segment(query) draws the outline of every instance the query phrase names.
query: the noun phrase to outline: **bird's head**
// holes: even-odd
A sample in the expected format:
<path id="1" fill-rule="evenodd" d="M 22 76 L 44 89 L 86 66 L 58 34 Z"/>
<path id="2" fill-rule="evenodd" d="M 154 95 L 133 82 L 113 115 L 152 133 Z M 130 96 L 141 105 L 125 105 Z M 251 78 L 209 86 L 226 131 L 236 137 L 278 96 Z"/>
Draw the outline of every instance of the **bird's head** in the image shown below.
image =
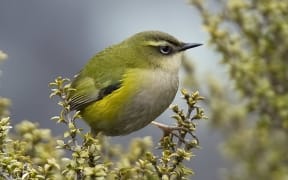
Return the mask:
<path id="1" fill-rule="evenodd" d="M 150 68 L 160 68 L 167 71 L 178 71 L 179 67 L 181 63 L 183 52 L 188 49 L 203 45 L 198 43 L 185 43 L 180 41 L 174 37 L 166 33 L 158 31 L 145 31 L 136 34 L 127 39 L 123 42 L 121 44 L 129 50 L 130 57 L 138 63 L 146 66 Z"/>

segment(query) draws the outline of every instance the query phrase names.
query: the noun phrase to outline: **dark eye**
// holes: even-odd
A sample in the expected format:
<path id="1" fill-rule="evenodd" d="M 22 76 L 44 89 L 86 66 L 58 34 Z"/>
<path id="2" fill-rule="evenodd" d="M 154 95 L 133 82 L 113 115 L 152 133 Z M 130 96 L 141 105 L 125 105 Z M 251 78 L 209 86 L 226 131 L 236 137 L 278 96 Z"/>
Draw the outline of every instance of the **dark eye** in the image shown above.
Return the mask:
<path id="1" fill-rule="evenodd" d="M 161 54 L 167 55 L 172 53 L 173 49 L 172 47 L 168 46 L 159 46 L 159 50 Z"/>

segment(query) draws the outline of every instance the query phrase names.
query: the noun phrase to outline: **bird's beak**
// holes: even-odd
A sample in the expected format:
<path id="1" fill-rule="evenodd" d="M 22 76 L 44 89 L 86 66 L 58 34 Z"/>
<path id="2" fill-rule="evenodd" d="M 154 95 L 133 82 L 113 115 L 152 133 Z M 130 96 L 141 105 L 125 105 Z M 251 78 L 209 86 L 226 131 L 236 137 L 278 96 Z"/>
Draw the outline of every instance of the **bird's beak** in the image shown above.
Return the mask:
<path id="1" fill-rule="evenodd" d="M 188 49 L 197 47 L 203 45 L 199 43 L 183 43 L 183 45 L 177 50 L 180 51 L 184 51 Z"/>

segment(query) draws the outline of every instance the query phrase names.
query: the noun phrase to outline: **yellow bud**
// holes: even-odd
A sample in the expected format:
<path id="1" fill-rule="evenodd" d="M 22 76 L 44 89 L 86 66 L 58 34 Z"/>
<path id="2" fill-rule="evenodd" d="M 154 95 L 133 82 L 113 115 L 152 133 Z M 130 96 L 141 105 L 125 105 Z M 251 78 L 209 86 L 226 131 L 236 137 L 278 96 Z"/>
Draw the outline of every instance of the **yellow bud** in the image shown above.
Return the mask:
<path id="1" fill-rule="evenodd" d="M 0 61 L 7 59 L 8 55 L 2 51 L 0 49 Z"/>

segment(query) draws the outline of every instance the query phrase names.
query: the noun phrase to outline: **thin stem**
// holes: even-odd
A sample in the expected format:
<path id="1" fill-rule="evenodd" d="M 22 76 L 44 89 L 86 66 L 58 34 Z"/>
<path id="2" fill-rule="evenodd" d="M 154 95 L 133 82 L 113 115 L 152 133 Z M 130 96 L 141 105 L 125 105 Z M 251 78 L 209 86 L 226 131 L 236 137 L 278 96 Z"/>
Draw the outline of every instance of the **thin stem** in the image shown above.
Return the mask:
<path id="1" fill-rule="evenodd" d="M 186 119 L 189 119 L 194 108 L 193 108 L 188 105 L 188 111 L 186 115 Z"/>

